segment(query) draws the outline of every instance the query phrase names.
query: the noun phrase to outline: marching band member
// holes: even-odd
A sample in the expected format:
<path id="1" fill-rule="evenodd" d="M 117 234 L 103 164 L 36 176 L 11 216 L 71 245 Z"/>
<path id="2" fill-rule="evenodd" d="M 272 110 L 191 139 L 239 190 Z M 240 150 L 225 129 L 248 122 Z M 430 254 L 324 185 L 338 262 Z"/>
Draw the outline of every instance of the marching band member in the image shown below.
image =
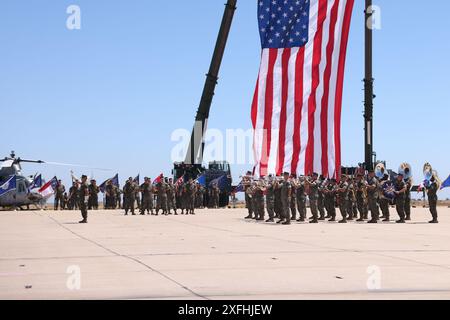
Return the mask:
<path id="1" fill-rule="evenodd" d="M 429 184 L 426 185 L 426 187 L 428 198 L 430 212 L 432 215 L 432 220 L 428 223 L 437 224 L 438 222 L 437 203 L 438 199 L 437 192 L 439 188 L 435 176 L 433 176 L 430 180 Z"/>
<path id="2" fill-rule="evenodd" d="M 348 215 L 347 221 L 351 221 L 355 218 L 356 220 L 358 211 L 357 209 L 356 190 L 356 186 L 354 177 L 353 176 L 349 179 L 348 184 L 348 191 L 349 189 L 348 198 L 347 216 Z"/>
<path id="3" fill-rule="evenodd" d="M 305 183 L 304 178 L 300 178 L 299 180 L 298 178 L 295 184 L 295 189 L 297 204 L 297 208 L 299 212 L 299 217 L 298 222 L 305 222 L 306 220 L 306 200 Z"/>
<path id="4" fill-rule="evenodd" d="M 356 188 L 356 194 L 357 208 L 360 215 L 360 218 L 356 221 L 359 222 L 363 222 L 366 218 L 367 220 L 367 182 L 363 179 L 363 175 L 362 173 L 358 173 L 356 183 L 355 182 Z"/>
<path id="5" fill-rule="evenodd" d="M 367 191 L 368 207 L 370 208 L 371 216 L 371 220 L 367 223 L 378 223 L 379 217 L 379 210 L 377 202 L 378 201 L 379 193 L 379 185 L 378 181 L 375 176 L 375 171 L 371 170 L 368 175 L 367 182 Z"/>
<path id="6" fill-rule="evenodd" d="M 295 184 L 296 176 L 292 175 L 291 175 L 290 179 L 292 187 L 291 197 L 290 204 L 291 216 L 291 220 L 296 221 L 297 212 L 296 203 L 297 202 L 296 197 Z"/>
<path id="7" fill-rule="evenodd" d="M 334 179 L 330 179 L 332 180 L 328 180 L 326 184 L 323 188 L 324 200 L 325 207 L 327 212 L 327 218 L 328 216 L 330 222 L 335 222 L 336 220 L 336 209 L 335 205 L 336 187 L 336 180 Z"/>
<path id="8" fill-rule="evenodd" d="M 305 180 L 306 184 L 309 188 L 309 195 L 310 207 L 312 215 L 312 220 L 309 222 L 314 224 L 318 223 L 318 203 L 319 191 L 320 181 L 316 180 L 318 179 L 318 175 L 317 173 L 313 173 L 312 178 L 311 180 Z"/>
<path id="9" fill-rule="evenodd" d="M 281 200 L 283 213 L 282 218 L 278 223 L 280 223 L 284 225 L 290 225 L 291 223 L 291 218 L 290 207 L 292 192 L 292 185 L 290 181 L 290 174 L 286 172 L 283 175 L 284 180 L 281 184 Z"/>
<path id="10" fill-rule="evenodd" d="M 405 200 L 406 185 L 404 181 L 404 177 L 403 173 L 398 173 L 397 178 L 394 183 L 396 208 L 397 212 L 399 216 L 400 220 L 396 221 L 396 223 L 405 223 L 405 212 L 404 208 Z"/>
<path id="11" fill-rule="evenodd" d="M 388 174 L 384 174 L 384 176 L 380 182 L 379 188 L 380 190 L 380 197 L 379 201 L 380 207 L 382 214 L 383 222 L 389 222 L 390 220 L 390 211 L 389 206 L 390 202 L 394 199 L 395 195 L 392 192 L 392 183 L 389 179 L 389 175 Z"/>
<path id="12" fill-rule="evenodd" d="M 406 168 L 405 169 L 405 182 L 406 186 L 405 199 L 405 220 L 410 222 L 411 218 L 411 193 L 412 183 L 413 185 L 412 177 L 408 176 L 410 175 L 410 168 L 408 167 Z"/>
<path id="13" fill-rule="evenodd" d="M 342 220 L 338 222 L 342 224 L 347 223 L 347 219 L 348 207 L 352 203 L 349 203 L 349 185 L 347 182 L 347 176 L 343 175 L 339 184 L 336 190 L 338 199 L 339 207 L 342 216 Z"/>
<path id="14" fill-rule="evenodd" d="M 325 212 L 324 197 L 323 191 L 326 181 L 324 177 L 322 176 L 320 176 L 318 188 L 318 192 L 317 205 L 320 216 L 319 221 L 322 221 L 328 218 L 330 218 L 329 216 L 325 216 Z"/>
<path id="15" fill-rule="evenodd" d="M 274 222 L 275 214 L 274 209 L 275 211 L 275 190 L 278 186 L 276 179 L 274 179 L 273 175 L 269 175 L 268 180 L 269 180 L 266 187 L 266 204 L 267 212 L 269 216 L 269 219 L 265 222 Z"/>
<path id="16" fill-rule="evenodd" d="M 246 219 L 252 219 L 253 217 L 252 203 L 250 191 L 252 190 L 250 190 L 251 184 L 250 186 L 252 172 L 248 171 L 244 177 L 242 178 L 243 186 L 245 194 L 245 199 L 246 207 L 248 211 L 248 216 L 244 218 Z"/>
<path id="17" fill-rule="evenodd" d="M 263 179 L 258 182 L 255 182 L 253 192 L 253 198 L 254 202 L 253 204 L 255 215 L 255 219 L 258 221 L 264 221 L 265 210 L 264 201 L 264 194 L 266 190 Z"/>

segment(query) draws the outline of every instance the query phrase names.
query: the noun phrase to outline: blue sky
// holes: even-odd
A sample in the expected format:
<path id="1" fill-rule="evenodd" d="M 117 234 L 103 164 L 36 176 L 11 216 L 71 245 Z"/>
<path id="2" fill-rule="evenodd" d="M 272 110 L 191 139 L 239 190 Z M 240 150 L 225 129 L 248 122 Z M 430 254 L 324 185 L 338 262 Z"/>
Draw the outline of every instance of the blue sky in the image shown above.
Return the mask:
<path id="1" fill-rule="evenodd" d="M 101 180 L 119 171 L 122 180 L 138 173 L 155 177 L 161 172 L 171 173 L 171 133 L 178 128 L 191 129 L 220 24 L 224 0 L 168 1 L 123 1 L 5 0 L 0 3 L 0 109 L 3 137 L 0 141 L 1 156 L 14 149 L 19 156 L 60 162 L 77 163 L 114 169 L 110 172 L 84 170 Z M 379 158 L 387 161 L 390 168 L 397 169 L 400 163 L 406 161 L 412 164 L 416 181 L 422 180 L 422 166 L 428 160 L 444 179 L 450 173 L 448 122 L 450 118 L 449 41 L 446 15 L 450 10 L 450 1 L 434 0 L 432 4 L 440 10 L 424 10 L 424 6 L 404 0 L 378 0 L 382 15 L 382 29 L 376 31 L 374 36 L 375 113 L 375 149 Z M 259 65 L 260 49 L 256 15 L 256 1 L 240 0 L 238 6 L 224 59 L 209 121 L 210 129 L 250 129 L 250 106 Z M 353 165 L 363 160 L 362 82 L 364 62 L 363 53 L 363 0 L 356 0 L 349 42 L 344 91 L 342 126 L 343 164 Z M 47 178 L 55 174 L 69 182 L 69 169 L 64 167 L 30 165 L 25 167 L 25 173 L 32 174 L 40 170 Z M 67 30 L 66 25 L 66 9 L 71 3 L 81 7 L 81 30 Z M 232 167 L 235 178 L 252 165 Z M 440 197 L 450 197 L 450 191 L 445 191 Z"/>

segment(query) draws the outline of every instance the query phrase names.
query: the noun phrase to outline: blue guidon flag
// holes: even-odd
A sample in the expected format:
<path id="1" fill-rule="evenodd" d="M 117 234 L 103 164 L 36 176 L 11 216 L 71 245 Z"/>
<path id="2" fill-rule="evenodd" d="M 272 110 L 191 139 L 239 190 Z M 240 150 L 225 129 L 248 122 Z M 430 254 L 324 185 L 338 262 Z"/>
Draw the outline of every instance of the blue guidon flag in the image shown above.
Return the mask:
<path id="1" fill-rule="evenodd" d="M 108 179 L 102 183 L 99 187 L 101 192 L 104 193 L 106 192 L 106 184 L 109 182 L 107 181 L 112 181 L 112 184 L 118 188 L 119 188 L 119 178 L 117 173 L 115 176 L 109 179 Z"/>
<path id="2" fill-rule="evenodd" d="M 41 188 L 43 184 L 42 175 L 40 174 L 34 177 L 32 182 L 29 188 L 29 190 L 32 190 L 37 188 Z"/>
<path id="3" fill-rule="evenodd" d="M 199 175 L 195 181 L 196 182 L 205 187 L 206 187 L 206 176 L 205 174 L 201 174 L 200 177 Z"/>
<path id="4" fill-rule="evenodd" d="M 209 186 L 210 188 L 216 185 L 221 191 L 225 189 L 227 185 L 227 176 L 225 175 L 223 175 L 219 177 L 211 181 L 210 180 Z"/>
<path id="5" fill-rule="evenodd" d="M 234 193 L 238 193 L 245 192 L 245 187 L 244 189 L 243 181 L 241 181 L 235 188 L 233 191 Z"/>
<path id="6" fill-rule="evenodd" d="M 327 177 L 340 177 L 341 156 L 340 128 L 343 86 L 346 51 L 354 0 L 258 0 L 258 18 L 262 49 L 261 63 L 251 111 L 251 115 L 254 132 L 253 147 L 255 162 L 255 176 L 280 175 L 284 172 L 300 175 L 307 175 L 316 172 Z"/>
<path id="7" fill-rule="evenodd" d="M 449 176 L 442 184 L 440 190 L 444 189 L 445 188 L 449 188 L 450 186 L 450 174 Z"/>
<path id="8" fill-rule="evenodd" d="M 0 185 L 0 196 L 2 196 L 11 191 L 12 191 L 16 189 L 16 175 L 12 175 L 14 176 L 9 177 L 7 181 Z"/>

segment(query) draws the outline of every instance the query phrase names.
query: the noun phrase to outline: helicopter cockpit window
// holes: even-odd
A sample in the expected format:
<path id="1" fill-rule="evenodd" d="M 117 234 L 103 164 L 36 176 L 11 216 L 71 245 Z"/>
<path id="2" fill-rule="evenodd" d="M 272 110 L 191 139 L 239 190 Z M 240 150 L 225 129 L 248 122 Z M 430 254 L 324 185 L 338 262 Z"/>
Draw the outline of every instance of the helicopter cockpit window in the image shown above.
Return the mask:
<path id="1" fill-rule="evenodd" d="M 25 191 L 25 186 L 23 182 L 20 182 L 18 185 L 19 193 L 24 193 Z"/>

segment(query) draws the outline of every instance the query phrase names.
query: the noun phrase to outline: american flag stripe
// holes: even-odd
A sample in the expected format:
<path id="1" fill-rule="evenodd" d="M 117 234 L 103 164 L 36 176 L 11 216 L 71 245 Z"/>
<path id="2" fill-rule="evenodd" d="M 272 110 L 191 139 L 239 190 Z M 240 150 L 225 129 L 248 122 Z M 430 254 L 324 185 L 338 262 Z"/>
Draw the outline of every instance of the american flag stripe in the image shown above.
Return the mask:
<path id="1" fill-rule="evenodd" d="M 262 176 L 273 174 L 279 175 L 284 171 L 301 175 L 310 174 L 316 172 L 328 177 L 339 177 L 341 160 L 340 127 L 345 56 L 354 0 L 303 0 L 309 7 L 308 41 L 299 46 L 263 47 L 259 75 L 252 106 L 252 120 L 254 131 L 254 140 L 255 174 Z M 269 13 L 279 5 L 280 11 L 300 5 L 302 1 L 260 0 L 258 5 Z M 269 29 L 270 19 L 267 23 Z"/>
<path id="2" fill-rule="evenodd" d="M 295 85 L 303 83 L 303 70 L 305 55 L 305 48 L 303 47 L 298 49 L 295 65 L 295 73 L 294 94 L 294 130 L 292 139 L 293 141 L 293 148 L 292 155 L 288 156 L 291 158 L 291 162 L 286 162 L 286 166 L 284 170 L 289 172 L 289 164 L 291 167 L 293 172 L 297 172 L 298 164 L 299 161 L 301 141 L 300 136 L 300 125 L 302 121 L 303 89 L 303 85 Z"/>

